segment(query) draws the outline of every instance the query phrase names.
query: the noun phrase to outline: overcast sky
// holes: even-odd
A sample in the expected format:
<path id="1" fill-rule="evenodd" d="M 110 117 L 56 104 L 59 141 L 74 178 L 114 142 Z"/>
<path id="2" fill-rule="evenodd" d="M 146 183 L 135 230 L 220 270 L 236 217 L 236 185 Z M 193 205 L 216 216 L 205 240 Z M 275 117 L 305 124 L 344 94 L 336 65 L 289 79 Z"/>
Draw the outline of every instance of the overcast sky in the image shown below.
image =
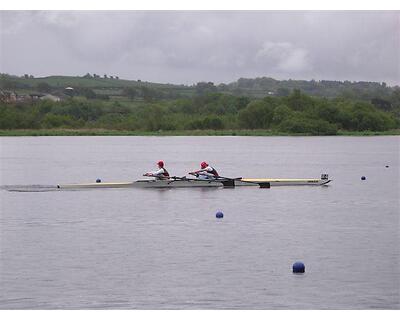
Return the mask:
<path id="1" fill-rule="evenodd" d="M 277 79 L 358 80 L 386 82 L 391 85 L 400 84 L 400 11 L 339 12 L 327 11 L 232 11 L 228 12 L 216 11 L 72 11 L 1 11 L 0 16 L 0 72 L 21 75 L 28 73 L 36 76 L 59 75 L 82 75 L 89 73 L 116 75 L 125 79 L 140 79 L 153 82 L 184 84 L 192 84 L 200 81 L 231 82 L 241 77 L 269 76 Z"/>

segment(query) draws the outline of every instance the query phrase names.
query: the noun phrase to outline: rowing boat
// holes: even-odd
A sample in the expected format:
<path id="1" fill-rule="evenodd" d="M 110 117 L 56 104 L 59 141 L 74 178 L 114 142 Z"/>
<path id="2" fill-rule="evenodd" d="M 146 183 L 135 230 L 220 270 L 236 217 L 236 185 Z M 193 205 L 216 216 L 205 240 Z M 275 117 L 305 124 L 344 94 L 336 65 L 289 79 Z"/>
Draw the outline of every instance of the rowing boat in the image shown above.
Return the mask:
<path id="1" fill-rule="evenodd" d="M 232 179 L 226 178 L 214 180 L 206 180 L 182 178 L 175 177 L 167 180 L 155 180 L 153 179 L 139 180 L 131 182 L 100 182 L 92 183 L 70 184 L 65 184 L 57 185 L 57 188 L 62 189 L 100 188 L 179 188 L 202 187 L 206 188 L 211 187 L 225 187 L 248 186 L 255 186 L 263 188 L 268 188 L 272 186 L 319 186 L 328 184 L 331 180 L 328 179 L 328 175 L 321 175 L 321 178 L 311 179 L 281 179 L 267 178 L 263 179 L 241 178 Z"/>

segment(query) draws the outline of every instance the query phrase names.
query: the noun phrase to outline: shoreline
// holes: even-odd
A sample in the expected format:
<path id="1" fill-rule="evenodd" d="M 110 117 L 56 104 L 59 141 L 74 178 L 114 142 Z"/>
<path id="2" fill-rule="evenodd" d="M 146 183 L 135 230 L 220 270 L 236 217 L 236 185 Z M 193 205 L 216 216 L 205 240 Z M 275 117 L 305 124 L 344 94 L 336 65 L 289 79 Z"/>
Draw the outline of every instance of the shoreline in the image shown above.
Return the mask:
<path id="1" fill-rule="evenodd" d="M 37 136 L 328 136 L 326 135 L 320 135 L 300 133 L 296 134 L 292 133 L 279 132 L 267 130 L 185 130 L 159 131 L 148 132 L 142 131 L 111 130 L 102 129 L 14 129 L 10 130 L 0 130 L 0 137 Z M 388 136 L 390 135 L 395 136 L 400 135 L 400 129 L 394 129 L 394 130 L 378 132 L 372 131 L 341 131 L 340 129 L 336 135 L 328 135 L 331 136 Z"/>

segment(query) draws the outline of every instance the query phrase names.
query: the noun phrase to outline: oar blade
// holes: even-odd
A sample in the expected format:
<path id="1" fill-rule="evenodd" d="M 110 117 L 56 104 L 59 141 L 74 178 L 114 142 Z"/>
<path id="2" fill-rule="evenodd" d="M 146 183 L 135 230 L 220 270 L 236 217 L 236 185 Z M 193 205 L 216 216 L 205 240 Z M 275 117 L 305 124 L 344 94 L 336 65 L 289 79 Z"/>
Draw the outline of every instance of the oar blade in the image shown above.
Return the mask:
<path id="1" fill-rule="evenodd" d="M 235 180 L 232 179 L 228 180 L 222 180 L 217 182 L 221 182 L 225 188 L 234 188 L 235 186 Z"/>
<path id="2" fill-rule="evenodd" d="M 269 182 L 263 182 L 259 183 L 260 188 L 270 188 L 271 187 Z"/>

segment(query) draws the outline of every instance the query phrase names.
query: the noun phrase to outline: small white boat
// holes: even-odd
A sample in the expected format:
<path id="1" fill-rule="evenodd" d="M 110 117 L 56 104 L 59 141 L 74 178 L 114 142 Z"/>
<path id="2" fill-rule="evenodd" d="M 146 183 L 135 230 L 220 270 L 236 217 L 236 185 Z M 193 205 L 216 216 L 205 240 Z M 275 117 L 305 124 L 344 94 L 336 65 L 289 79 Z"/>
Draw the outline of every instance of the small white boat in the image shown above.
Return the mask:
<path id="1" fill-rule="evenodd" d="M 102 182 L 73 184 L 65 184 L 57 185 L 57 188 L 62 189 L 100 188 L 179 188 L 202 187 L 200 188 L 219 187 L 253 186 L 264 188 L 269 188 L 272 186 L 319 186 L 328 184 L 330 181 L 327 174 L 322 174 L 321 178 L 299 179 L 281 179 L 267 178 L 263 179 L 243 178 L 237 178 L 233 179 L 229 178 L 222 178 L 214 180 L 208 180 L 192 179 L 184 177 L 175 177 L 165 180 L 157 180 L 153 179 L 139 180 L 132 182 Z"/>

